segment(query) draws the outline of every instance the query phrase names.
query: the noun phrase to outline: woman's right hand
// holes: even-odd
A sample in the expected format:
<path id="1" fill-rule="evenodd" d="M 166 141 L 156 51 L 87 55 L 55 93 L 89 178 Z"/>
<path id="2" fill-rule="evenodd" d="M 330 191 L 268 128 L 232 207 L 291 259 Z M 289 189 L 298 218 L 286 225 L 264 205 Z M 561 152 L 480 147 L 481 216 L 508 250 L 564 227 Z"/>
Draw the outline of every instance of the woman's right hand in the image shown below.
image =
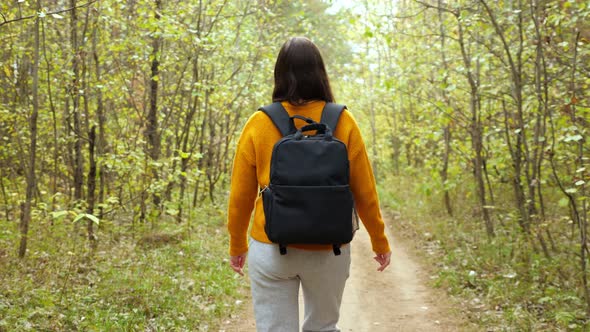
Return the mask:
<path id="1" fill-rule="evenodd" d="M 243 269 L 246 259 L 247 255 L 245 252 L 244 254 L 235 256 L 230 256 L 230 265 L 233 270 L 237 273 L 243 276 L 244 276 Z"/>

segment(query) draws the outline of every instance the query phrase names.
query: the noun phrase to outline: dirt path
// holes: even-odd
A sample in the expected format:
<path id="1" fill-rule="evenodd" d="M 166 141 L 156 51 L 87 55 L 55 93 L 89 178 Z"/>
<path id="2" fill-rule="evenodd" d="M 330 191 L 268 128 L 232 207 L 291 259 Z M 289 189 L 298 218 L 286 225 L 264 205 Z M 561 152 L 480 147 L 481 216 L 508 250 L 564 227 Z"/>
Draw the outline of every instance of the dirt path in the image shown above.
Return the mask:
<path id="1" fill-rule="evenodd" d="M 392 264 L 386 271 L 379 273 L 376 269 L 378 265 L 373 259 L 369 237 L 365 230 L 360 228 L 352 244 L 352 257 L 351 274 L 345 289 L 339 326 L 343 332 L 406 332 L 471 331 L 451 308 L 444 294 L 439 290 L 433 290 L 427 286 L 428 276 L 412 258 L 406 244 L 390 232 L 389 237 L 393 244 Z M 230 321 L 226 322 L 220 331 L 235 332 L 256 332 L 250 301 L 244 300 L 245 310 Z"/>

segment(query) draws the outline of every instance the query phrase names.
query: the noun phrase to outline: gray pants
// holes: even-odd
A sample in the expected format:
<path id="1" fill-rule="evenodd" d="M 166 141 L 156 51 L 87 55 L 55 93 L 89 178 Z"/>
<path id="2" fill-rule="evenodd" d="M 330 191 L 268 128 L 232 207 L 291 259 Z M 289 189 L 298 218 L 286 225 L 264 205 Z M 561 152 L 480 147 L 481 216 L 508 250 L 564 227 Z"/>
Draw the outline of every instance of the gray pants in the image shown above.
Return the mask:
<path id="1" fill-rule="evenodd" d="M 306 332 L 339 332 L 337 325 L 345 283 L 349 275 L 350 261 L 350 244 L 341 247 L 342 254 L 336 257 L 332 251 L 316 251 L 304 250 L 288 247 L 286 255 L 281 256 L 277 245 L 262 243 L 251 239 L 248 257 L 248 265 L 257 330 L 259 332 L 299 332 L 299 312 L 298 297 L 300 284 L 303 290 L 305 312 L 302 330 Z"/>

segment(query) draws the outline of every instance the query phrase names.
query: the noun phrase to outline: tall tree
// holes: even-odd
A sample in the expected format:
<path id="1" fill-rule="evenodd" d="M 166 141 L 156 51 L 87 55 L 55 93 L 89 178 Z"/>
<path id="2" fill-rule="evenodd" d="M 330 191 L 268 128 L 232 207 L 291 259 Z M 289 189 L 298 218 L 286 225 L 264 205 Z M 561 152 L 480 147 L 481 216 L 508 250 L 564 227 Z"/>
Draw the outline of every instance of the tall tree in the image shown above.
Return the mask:
<path id="1" fill-rule="evenodd" d="M 154 162 L 158 160 L 160 153 L 160 138 L 158 126 L 158 83 L 160 79 L 160 62 L 162 43 L 162 32 L 159 26 L 163 5 L 162 0 L 154 0 L 154 10 L 155 28 L 152 34 L 152 48 L 150 58 L 151 65 L 149 97 L 149 109 L 148 113 L 145 133 L 148 145 L 147 149 L 150 159 Z M 157 207 L 160 203 L 160 193 L 154 191 L 153 196 L 153 202 Z M 154 181 L 158 181 L 159 177 L 158 171 L 156 166 L 151 166 L 152 174 Z"/>
<path id="2" fill-rule="evenodd" d="M 69 121 L 70 114 L 73 124 L 73 128 L 69 128 L 69 131 L 72 136 L 74 141 L 72 154 L 73 156 L 73 172 L 74 198 L 77 203 L 83 199 L 83 183 L 84 179 L 83 172 L 84 168 L 82 150 L 82 139 L 83 141 L 80 110 L 81 89 L 80 74 L 80 69 L 83 53 L 80 48 L 78 36 L 78 27 L 77 0 L 70 0 L 70 33 L 72 68 L 72 74 L 71 83 L 68 88 L 72 104 L 72 110 L 67 110 L 68 127 L 71 125 Z"/>
<path id="3" fill-rule="evenodd" d="M 39 73 L 40 51 L 40 14 L 34 19 L 34 34 L 33 57 L 32 80 L 32 111 L 29 120 L 30 137 L 29 152 L 29 162 L 27 166 L 26 185 L 26 197 L 22 207 L 22 212 L 20 224 L 21 237 L 18 255 L 22 258 L 25 256 L 27 248 L 28 232 L 31 219 L 31 212 L 34 193 L 36 186 L 36 177 L 35 173 L 37 158 L 37 122 L 39 111 Z M 41 1 L 37 0 L 36 4 L 37 12 L 41 12 Z"/>

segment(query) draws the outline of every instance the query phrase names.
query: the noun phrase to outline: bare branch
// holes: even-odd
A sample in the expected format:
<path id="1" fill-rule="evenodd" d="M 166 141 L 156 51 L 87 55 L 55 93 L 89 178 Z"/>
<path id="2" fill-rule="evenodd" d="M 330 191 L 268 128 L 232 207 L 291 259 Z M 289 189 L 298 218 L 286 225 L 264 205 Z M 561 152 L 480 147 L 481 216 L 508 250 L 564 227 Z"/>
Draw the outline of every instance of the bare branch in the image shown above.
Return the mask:
<path id="1" fill-rule="evenodd" d="M 376 15 L 379 17 L 383 17 L 391 19 L 403 19 L 414 18 L 418 16 L 428 9 L 429 8 L 425 6 L 424 8 L 415 13 L 406 15 L 399 15 L 401 16 L 385 14 L 383 15 Z"/>
<path id="2" fill-rule="evenodd" d="M 459 13 L 458 12 L 448 8 L 436 6 L 419 0 L 415 0 L 413 1 L 427 8 L 434 9 L 451 14 L 457 17 L 459 16 Z"/>
<path id="3" fill-rule="evenodd" d="M 480 2 L 484 7 L 490 18 L 492 24 L 497 33 L 501 40 L 503 46 L 506 53 L 511 70 L 512 75 L 516 78 L 519 73 L 517 69 L 512 57 L 512 53 L 504 35 L 504 31 L 503 30 L 498 23 L 495 16 L 492 11 L 488 5 L 485 0 L 480 0 Z"/>
<path id="4" fill-rule="evenodd" d="M 77 6 L 65 9 L 55 11 L 46 13 L 46 15 L 49 15 L 58 14 L 70 11 L 79 8 L 86 7 L 100 0 L 91 0 L 84 4 Z M 30 19 L 34 18 L 38 16 L 38 13 L 31 15 L 14 19 L 8 20 L 6 18 L 4 14 L 0 13 L 1 17 L 2 15 L 3 22 L 0 23 L 0 27 L 9 23 Z"/>
<path id="5" fill-rule="evenodd" d="M 6 16 L 2 13 L 0 11 L 0 16 L 1 16 L 3 21 L 2 24 L 5 24 L 7 21 Z"/>

